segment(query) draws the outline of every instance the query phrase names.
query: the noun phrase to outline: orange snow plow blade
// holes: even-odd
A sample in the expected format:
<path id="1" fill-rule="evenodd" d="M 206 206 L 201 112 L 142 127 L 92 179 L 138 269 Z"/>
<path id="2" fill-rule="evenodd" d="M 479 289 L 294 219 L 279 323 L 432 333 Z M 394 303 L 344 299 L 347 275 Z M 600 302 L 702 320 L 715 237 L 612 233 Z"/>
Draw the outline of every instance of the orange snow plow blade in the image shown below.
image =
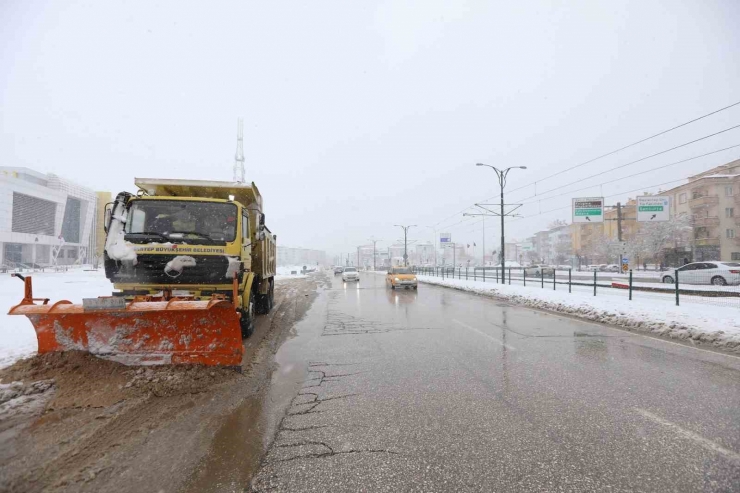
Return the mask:
<path id="1" fill-rule="evenodd" d="M 82 305 L 61 301 L 49 305 L 47 299 L 33 299 L 31 291 L 30 277 L 24 279 L 26 286 L 26 295 L 20 304 L 10 309 L 8 315 L 26 315 L 33 324 L 38 340 L 38 353 L 73 350 L 87 351 L 96 356 L 129 365 L 194 364 L 240 367 L 243 353 L 239 316 L 231 302 L 221 299 L 198 301 L 173 298 L 168 301 L 140 301 L 126 302 L 122 298 L 104 297 L 85 301 Z M 42 301 L 42 305 L 33 302 Z"/>

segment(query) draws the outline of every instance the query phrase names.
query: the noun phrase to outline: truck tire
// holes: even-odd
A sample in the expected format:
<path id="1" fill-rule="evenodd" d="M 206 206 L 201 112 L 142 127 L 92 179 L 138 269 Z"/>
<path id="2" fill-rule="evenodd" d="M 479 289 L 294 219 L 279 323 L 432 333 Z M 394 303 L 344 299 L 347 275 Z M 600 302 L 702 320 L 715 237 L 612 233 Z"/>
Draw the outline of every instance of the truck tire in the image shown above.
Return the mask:
<path id="1" fill-rule="evenodd" d="M 269 313 L 272 309 L 274 306 L 274 282 L 270 280 L 270 289 L 268 295 L 268 308 L 267 312 Z"/>
<path id="2" fill-rule="evenodd" d="M 254 332 L 255 316 L 255 302 L 253 293 L 249 292 L 249 302 L 247 310 L 241 309 L 240 312 L 241 315 L 240 320 L 241 332 L 243 338 L 247 338 L 251 336 Z"/>
<path id="3" fill-rule="evenodd" d="M 271 309 L 270 293 L 262 295 L 257 295 L 256 297 L 257 299 L 256 308 L 257 314 L 264 315 L 269 313 Z"/>

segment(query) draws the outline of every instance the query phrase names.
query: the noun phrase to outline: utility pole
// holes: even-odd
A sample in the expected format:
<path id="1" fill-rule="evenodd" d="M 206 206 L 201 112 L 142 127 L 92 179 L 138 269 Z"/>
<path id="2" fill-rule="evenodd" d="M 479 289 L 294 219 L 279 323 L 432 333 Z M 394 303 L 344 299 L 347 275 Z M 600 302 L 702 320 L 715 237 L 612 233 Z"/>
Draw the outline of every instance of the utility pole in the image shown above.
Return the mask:
<path id="1" fill-rule="evenodd" d="M 500 187 L 500 213 L 498 214 L 501 218 L 501 250 L 500 254 L 502 273 L 504 272 L 505 266 L 505 242 L 504 219 L 507 214 L 505 213 L 504 190 L 508 173 L 513 169 L 526 169 L 526 166 L 517 166 L 504 169 L 499 169 L 493 166 L 481 163 L 477 163 L 476 166 L 484 166 L 493 169 L 497 176 Z M 505 276 L 501 275 L 501 282 L 504 283 Z"/>
<path id="2" fill-rule="evenodd" d="M 623 257 L 624 259 L 625 253 L 624 248 L 622 242 L 622 214 L 621 203 L 617 202 L 616 206 L 617 210 L 617 225 L 618 241 L 620 245 L 620 251 L 619 258 L 617 263 L 621 271 L 622 262 Z"/>
<path id="3" fill-rule="evenodd" d="M 358 246 L 357 249 L 357 267 L 359 270 L 360 264 L 360 246 Z"/>
<path id="4" fill-rule="evenodd" d="M 415 227 L 418 225 L 394 225 L 403 229 L 404 233 L 404 257 L 403 255 L 404 262 L 404 266 L 408 265 L 407 243 L 407 237 L 408 231 L 411 227 Z"/>
<path id="5" fill-rule="evenodd" d="M 379 240 L 371 238 L 369 241 L 371 241 L 373 244 L 373 269 L 375 272 L 376 268 L 376 243 L 381 240 Z"/>
<path id="6" fill-rule="evenodd" d="M 482 262 L 482 266 L 485 267 L 485 219 L 485 215 L 483 218 L 483 234 L 482 249 L 483 255 Z"/>

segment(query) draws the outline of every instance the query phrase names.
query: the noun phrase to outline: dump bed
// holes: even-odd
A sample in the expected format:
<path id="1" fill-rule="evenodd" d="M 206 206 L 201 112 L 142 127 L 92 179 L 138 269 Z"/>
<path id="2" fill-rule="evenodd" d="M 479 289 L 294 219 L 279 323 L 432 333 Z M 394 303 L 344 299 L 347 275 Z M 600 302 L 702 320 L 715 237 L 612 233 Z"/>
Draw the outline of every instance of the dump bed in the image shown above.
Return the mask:
<path id="1" fill-rule="evenodd" d="M 144 178 L 135 178 L 135 185 L 150 195 L 157 196 L 189 197 L 210 198 L 229 200 L 229 196 L 233 196 L 235 201 L 239 202 L 245 206 L 256 204 L 258 211 L 263 212 L 263 201 L 258 189 L 254 183 L 248 184 L 232 182 L 204 180 L 191 180 Z"/>

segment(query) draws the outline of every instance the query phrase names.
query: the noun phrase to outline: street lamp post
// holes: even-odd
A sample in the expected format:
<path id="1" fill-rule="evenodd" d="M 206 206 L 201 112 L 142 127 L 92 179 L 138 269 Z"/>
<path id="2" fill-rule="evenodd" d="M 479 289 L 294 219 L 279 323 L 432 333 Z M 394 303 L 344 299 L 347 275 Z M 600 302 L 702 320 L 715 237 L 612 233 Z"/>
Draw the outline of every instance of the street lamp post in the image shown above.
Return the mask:
<path id="1" fill-rule="evenodd" d="M 500 187 L 500 206 L 501 228 L 501 262 L 502 274 L 501 278 L 503 283 L 504 277 L 503 273 L 505 268 L 505 244 L 504 221 L 505 216 L 504 209 L 504 190 L 508 173 L 512 169 L 526 169 L 526 166 L 521 166 L 511 167 L 501 170 L 493 166 L 481 163 L 475 165 L 488 167 L 494 170 L 498 179 Z"/>
<path id="2" fill-rule="evenodd" d="M 407 266 L 407 261 L 408 257 L 407 252 L 407 235 L 408 231 L 411 227 L 415 227 L 418 225 L 393 225 L 399 227 L 403 228 L 404 234 L 404 257 L 403 255 L 404 262 L 404 266 Z"/>
<path id="3" fill-rule="evenodd" d="M 377 270 L 376 267 L 376 243 L 382 240 L 373 239 L 375 238 L 370 238 L 369 241 L 371 241 L 373 244 L 373 271 Z"/>

